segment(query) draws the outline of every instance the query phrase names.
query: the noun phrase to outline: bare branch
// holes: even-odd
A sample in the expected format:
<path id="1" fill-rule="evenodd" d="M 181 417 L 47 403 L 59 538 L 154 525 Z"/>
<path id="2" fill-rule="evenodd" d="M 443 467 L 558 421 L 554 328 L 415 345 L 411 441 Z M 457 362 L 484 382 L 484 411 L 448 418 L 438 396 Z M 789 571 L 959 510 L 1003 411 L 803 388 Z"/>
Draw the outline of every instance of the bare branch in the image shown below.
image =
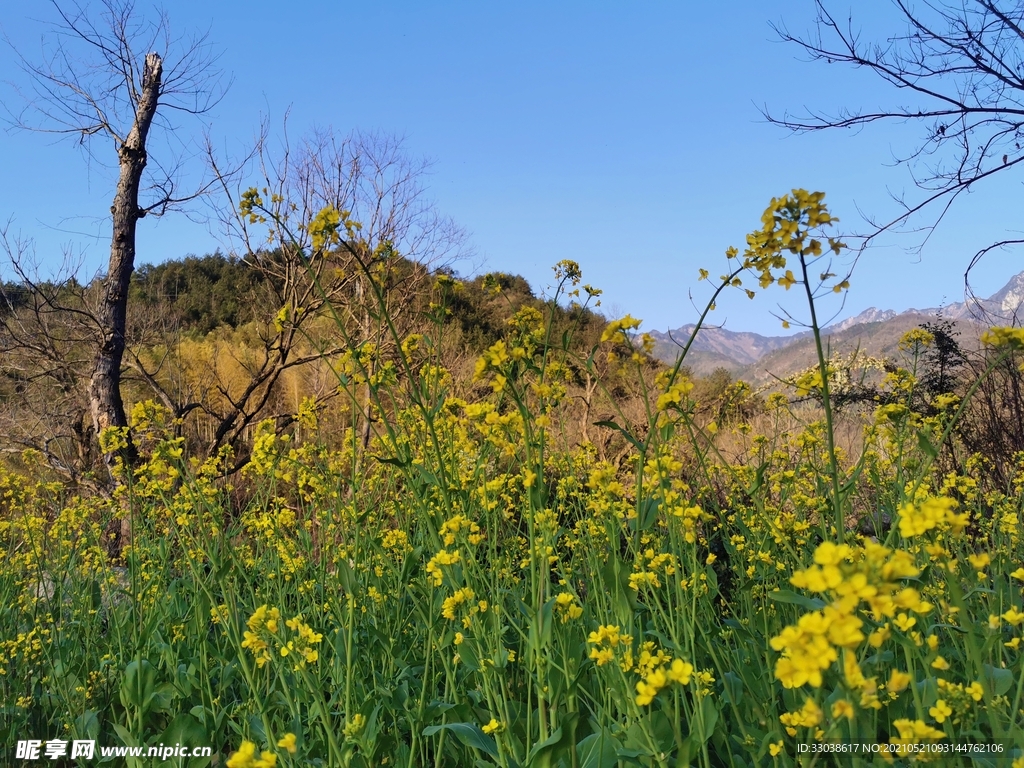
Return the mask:
<path id="1" fill-rule="evenodd" d="M 925 2 L 912 6 L 904 0 L 893 0 L 893 5 L 904 25 L 903 32 L 890 36 L 885 42 L 867 43 L 854 27 L 852 17 L 841 23 L 827 6 L 827 0 L 816 0 L 817 15 L 812 33 L 802 36 L 790 33 L 784 25 L 772 25 L 781 40 L 797 45 L 811 60 L 848 65 L 869 72 L 894 87 L 902 102 L 869 112 L 846 107 L 833 115 L 808 109 L 804 114 L 775 116 L 766 107 L 761 111 L 767 120 L 795 132 L 864 127 L 885 121 L 916 122 L 923 126 L 923 139 L 908 153 L 895 161 L 908 167 L 915 185 L 925 194 L 915 201 L 893 196 L 902 209 L 899 215 L 884 221 L 868 220 L 873 228 L 864 234 L 867 242 L 884 232 L 901 231 L 906 227 L 925 234 L 920 249 L 959 195 L 1000 172 L 1008 171 L 1024 159 L 1024 3 L 1019 0 L 977 0 Z M 990 249 L 984 249 L 972 261 L 972 266 Z M 924 225 L 914 225 L 924 215 Z"/>

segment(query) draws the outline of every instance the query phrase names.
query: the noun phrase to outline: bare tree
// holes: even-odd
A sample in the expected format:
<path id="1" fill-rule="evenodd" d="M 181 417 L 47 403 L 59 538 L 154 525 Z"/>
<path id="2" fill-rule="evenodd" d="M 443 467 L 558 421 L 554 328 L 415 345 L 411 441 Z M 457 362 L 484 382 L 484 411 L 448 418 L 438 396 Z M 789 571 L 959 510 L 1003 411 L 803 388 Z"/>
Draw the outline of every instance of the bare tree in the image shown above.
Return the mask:
<path id="1" fill-rule="evenodd" d="M 764 114 L 770 121 L 800 133 L 845 127 L 856 129 L 882 122 L 919 123 L 923 134 L 919 144 L 896 160 L 908 166 L 920 195 L 911 199 L 899 195 L 900 214 L 889 221 L 872 221 L 868 239 L 902 226 L 923 214 L 925 241 L 959 196 L 999 173 L 1009 171 L 1024 160 L 1024 3 L 1020 0 L 986 0 L 926 1 L 912 5 L 904 0 L 891 0 L 904 29 L 881 42 L 865 42 L 850 17 L 839 18 L 826 0 L 815 0 L 817 12 L 814 30 L 806 36 L 793 35 L 785 26 L 774 26 L 781 39 L 798 45 L 813 61 L 848 65 L 868 71 L 893 87 L 900 101 L 879 110 L 865 111 L 850 106 L 833 115 L 815 111 L 774 117 L 765 109 Z M 993 243 L 975 254 L 971 267 L 991 249 L 1024 243 L 1024 239 L 1012 238 Z"/>
<path id="2" fill-rule="evenodd" d="M 8 226 L 0 229 L 0 244 L 12 265 L 15 281 L 0 284 L 0 431 L 5 437 L 3 450 L 11 453 L 31 448 L 42 453 L 51 467 L 72 482 L 89 484 L 87 469 L 93 464 L 94 449 L 84 381 L 79 371 L 89 366 L 95 353 L 96 323 L 90 305 L 89 289 L 72 279 L 56 281 L 40 280 L 30 262 L 31 242 L 10 235 Z"/>
<path id="3" fill-rule="evenodd" d="M 18 90 L 24 108 L 9 116 L 16 126 L 38 131 L 73 137 L 101 162 L 104 155 L 96 154 L 93 139 L 111 143 L 117 158 L 118 178 L 110 210 L 112 227 L 109 264 L 94 314 L 100 338 L 92 365 L 87 395 L 95 436 L 108 427 L 128 426 L 121 391 L 121 380 L 129 283 L 136 261 L 136 231 L 139 220 L 149 215 L 161 215 L 184 204 L 206 190 L 204 184 L 183 193 L 178 190 L 183 157 L 180 152 L 158 161 L 150 156 L 151 130 L 159 126 L 172 135 L 172 124 L 159 117 L 169 112 L 201 116 L 215 104 L 221 94 L 209 49 L 203 36 L 181 41 L 172 38 L 168 19 L 162 14 L 151 20 L 139 18 L 132 0 L 101 0 L 98 14 L 81 5 L 52 3 L 60 20 L 51 26 L 40 64 L 17 51 L 30 87 Z M 130 442 L 123 458 L 134 460 L 134 449 Z"/>
<path id="4" fill-rule="evenodd" d="M 201 449 L 209 454 L 230 445 L 240 466 L 248 460 L 245 441 L 257 421 L 272 417 L 281 429 L 294 419 L 294 409 L 274 411 L 279 385 L 286 373 L 302 369 L 313 379 L 317 365 L 328 364 L 341 353 L 368 342 L 383 356 L 394 337 L 416 325 L 413 297 L 427 286 L 431 271 L 466 256 L 464 231 L 436 209 L 422 182 L 430 164 L 410 158 L 399 138 L 379 133 L 356 133 L 344 138 L 321 129 L 292 147 L 286 139 L 280 151 L 270 149 L 265 130 L 255 152 L 256 176 L 240 183 L 233 173 L 225 173 L 211 149 L 208 162 L 221 183 L 225 203 L 216 210 L 227 235 L 242 259 L 265 278 L 255 313 L 263 317 L 245 343 L 218 347 L 200 385 L 167 375 L 164 361 L 152 363 L 129 351 L 129 365 L 178 417 L 192 412 L 210 426 Z M 372 411 L 368 395 L 361 408 L 360 429 L 364 442 L 368 441 Z M 324 399 L 338 394 L 337 379 L 321 391 Z"/>

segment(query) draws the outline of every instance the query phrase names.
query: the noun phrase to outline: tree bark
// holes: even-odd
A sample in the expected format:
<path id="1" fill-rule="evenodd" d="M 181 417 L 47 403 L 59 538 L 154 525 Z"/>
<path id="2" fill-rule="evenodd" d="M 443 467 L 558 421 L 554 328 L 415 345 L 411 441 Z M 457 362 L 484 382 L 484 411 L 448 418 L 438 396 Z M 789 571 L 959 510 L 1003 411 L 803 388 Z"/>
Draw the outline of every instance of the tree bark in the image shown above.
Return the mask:
<path id="1" fill-rule="evenodd" d="M 122 361 L 124 352 L 128 293 L 136 255 L 136 224 L 146 213 L 138 204 L 142 174 L 147 162 L 146 141 L 156 111 L 161 90 L 162 60 L 157 53 L 148 53 L 146 58 L 141 91 L 138 95 L 133 126 L 119 149 L 119 179 L 112 206 L 112 235 L 109 266 L 97 315 L 102 331 L 102 341 L 96 357 L 89 385 L 90 408 L 96 435 L 111 427 L 127 427 L 128 423 L 120 390 Z M 129 435 L 128 447 L 121 452 L 122 458 L 132 464 L 137 455 Z M 113 454 L 106 454 L 104 459 L 109 468 L 112 464 Z"/>

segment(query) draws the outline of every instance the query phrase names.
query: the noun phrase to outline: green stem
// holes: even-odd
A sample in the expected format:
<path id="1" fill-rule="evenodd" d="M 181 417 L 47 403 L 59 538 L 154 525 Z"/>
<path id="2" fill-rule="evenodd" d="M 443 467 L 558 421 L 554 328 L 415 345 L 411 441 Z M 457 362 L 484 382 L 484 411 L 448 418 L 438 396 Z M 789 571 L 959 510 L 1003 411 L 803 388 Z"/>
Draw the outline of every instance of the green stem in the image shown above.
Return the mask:
<path id="1" fill-rule="evenodd" d="M 845 532 L 845 523 L 840 486 L 838 463 L 835 450 L 833 414 L 830 395 L 828 366 L 824 354 L 820 330 L 817 318 L 813 293 L 808 277 L 807 262 L 802 252 L 799 257 L 805 291 L 807 297 L 811 319 L 811 325 L 822 383 L 822 398 L 826 427 L 826 434 L 833 500 L 834 523 L 838 542 L 843 543 Z M 827 533 L 822 520 L 822 535 L 827 539 Z"/>

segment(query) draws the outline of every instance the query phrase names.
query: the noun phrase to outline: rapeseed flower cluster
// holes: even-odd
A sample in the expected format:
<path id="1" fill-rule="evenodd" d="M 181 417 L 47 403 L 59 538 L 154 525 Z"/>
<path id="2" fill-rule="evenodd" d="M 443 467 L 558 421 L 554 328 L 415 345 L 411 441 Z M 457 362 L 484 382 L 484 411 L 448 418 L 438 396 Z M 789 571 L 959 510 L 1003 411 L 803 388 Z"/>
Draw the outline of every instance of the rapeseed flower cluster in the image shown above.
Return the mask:
<path id="1" fill-rule="evenodd" d="M 828 237 L 825 242 L 811 235 L 810 231 L 834 224 L 838 220 L 830 214 L 824 202 L 825 193 L 817 192 L 811 193 L 801 189 L 794 189 L 790 194 L 780 198 L 773 198 L 762 216 L 762 228 L 747 236 L 747 247 L 743 255 L 742 264 L 744 268 L 757 273 L 761 288 L 766 288 L 774 282 L 784 279 L 786 284 L 792 284 L 796 279 L 787 271 L 787 253 L 805 259 L 812 259 L 821 256 L 825 246 L 836 256 L 846 246 L 836 238 Z M 740 255 L 734 247 L 725 252 L 728 258 L 736 258 Z M 847 288 L 849 284 L 844 280 L 837 284 L 840 290 Z M 784 274 L 777 277 L 772 270 L 785 270 Z"/>
<path id="2" fill-rule="evenodd" d="M 254 656 L 257 666 L 261 668 L 272 659 L 267 640 L 267 636 L 276 634 L 281 615 L 279 610 L 275 607 L 269 607 L 265 604 L 257 608 L 247 621 L 248 630 L 244 632 L 244 638 L 241 646 L 250 650 Z"/>
<path id="3" fill-rule="evenodd" d="M 366 719 L 361 713 L 357 713 L 347 719 L 343 729 L 343 736 L 348 742 L 356 739 L 362 731 L 366 723 Z"/>
<path id="4" fill-rule="evenodd" d="M 276 755 L 268 751 L 263 751 L 258 758 L 256 754 L 256 745 L 252 742 L 245 740 L 239 749 L 230 756 L 226 763 L 226 768 L 275 768 L 277 761 Z"/>
<path id="5" fill-rule="evenodd" d="M 297 736 L 293 733 L 290 732 L 285 734 L 282 738 L 278 740 L 277 745 L 278 747 L 286 750 L 290 754 L 295 754 L 297 751 Z"/>
<path id="6" fill-rule="evenodd" d="M 480 380 L 490 371 L 497 371 L 492 386 L 495 392 L 501 392 L 507 379 L 500 371 L 505 364 L 509 362 L 510 357 L 507 345 L 504 341 L 497 341 L 477 359 L 474 372 L 474 381 Z"/>
<path id="7" fill-rule="evenodd" d="M 822 721 L 824 716 L 822 710 L 813 699 L 807 698 L 800 710 L 793 712 L 787 712 L 782 714 L 779 719 L 789 736 L 796 736 L 798 728 L 816 728 Z"/>
<path id="8" fill-rule="evenodd" d="M 323 635 L 313 630 L 301 620 L 300 615 L 286 621 L 286 626 L 295 632 L 296 636 L 281 646 L 279 651 L 282 657 L 291 656 L 298 659 L 295 663 L 295 669 L 301 668 L 308 664 L 315 663 L 319 657 L 318 650 L 314 647 L 322 641 Z"/>
<path id="9" fill-rule="evenodd" d="M 893 725 L 897 730 L 899 735 L 890 738 L 890 744 L 907 746 L 921 743 L 925 740 L 931 741 L 946 738 L 946 734 L 942 731 L 937 729 L 918 719 L 913 720 L 905 718 L 893 721 Z"/>
<path id="10" fill-rule="evenodd" d="M 469 520 L 463 513 L 454 516 L 443 523 L 439 532 L 443 542 L 446 547 L 454 545 L 458 534 L 464 534 L 468 542 L 473 545 L 477 545 L 484 539 L 484 535 L 480 532 L 480 527 L 476 522 Z"/>
<path id="11" fill-rule="evenodd" d="M 680 659 L 676 659 L 663 663 L 645 672 L 641 681 L 636 684 L 637 695 L 635 699 L 637 706 L 646 706 L 650 704 L 660 691 L 672 683 L 676 683 L 683 686 L 688 685 L 694 672 L 693 665 Z"/>
<path id="12" fill-rule="evenodd" d="M 393 555 L 403 556 L 411 552 L 414 548 L 410 545 L 407 531 L 399 529 L 388 529 L 381 535 L 381 545 L 385 551 Z"/>
<path id="13" fill-rule="evenodd" d="M 626 333 L 627 331 L 634 330 L 641 325 L 642 320 L 634 318 L 629 314 L 608 324 L 603 331 L 600 339 L 602 343 L 623 344 L 628 344 Z"/>
<path id="14" fill-rule="evenodd" d="M 451 552 L 445 550 L 441 550 L 430 559 L 425 567 L 425 571 L 434 587 L 441 586 L 444 576 L 441 566 L 450 566 L 459 563 L 461 559 L 458 549 Z"/>
<path id="15" fill-rule="evenodd" d="M 629 581 L 630 587 L 634 590 L 639 590 L 643 586 L 657 588 L 661 586 L 661 581 L 659 577 L 659 572 L 667 576 L 673 576 L 676 572 L 677 557 L 670 553 L 656 553 L 651 547 L 644 551 L 642 559 L 638 559 L 634 572 L 630 574 Z"/>
<path id="16" fill-rule="evenodd" d="M 678 374 L 674 376 L 666 374 L 660 374 L 655 384 L 665 389 L 657 398 L 656 407 L 659 412 L 673 409 L 678 410 L 684 408 L 685 400 L 694 388 L 694 383 L 686 377 Z"/>
<path id="17" fill-rule="evenodd" d="M 775 675 L 787 689 L 807 684 L 819 688 L 822 684 L 822 675 L 838 658 L 838 649 L 854 649 L 867 638 L 863 631 L 864 621 L 857 612 L 862 604 L 875 621 L 895 617 L 895 624 L 904 630 L 913 626 L 914 619 L 905 613 L 895 614 L 901 609 L 922 614 L 929 612 L 933 606 L 922 599 L 917 589 L 903 585 L 902 580 L 915 577 L 920 573 L 909 554 L 866 540 L 861 548 L 825 542 L 818 546 L 814 555 L 815 564 L 793 574 L 790 580 L 794 586 L 827 595 L 833 601 L 822 609 L 802 615 L 796 625 L 788 626 L 770 641 L 772 648 L 782 654 L 776 663 Z M 847 671 L 847 679 L 854 678 L 861 688 L 868 682 L 858 678 L 858 672 Z M 872 633 L 872 644 L 881 643 L 884 636 Z M 875 704 L 869 693 L 868 704 Z"/>
<path id="18" fill-rule="evenodd" d="M 504 724 L 492 717 L 489 722 L 483 725 L 480 729 L 486 734 L 493 734 L 501 732 L 504 728 Z"/>
<path id="19" fill-rule="evenodd" d="M 292 657 L 295 670 L 316 662 L 320 656 L 316 647 L 322 640 L 322 634 L 314 631 L 297 616 L 285 621 L 285 626 L 294 632 L 294 637 L 284 640 L 279 636 L 281 615 L 279 609 L 264 604 L 257 608 L 247 621 L 248 630 L 244 632 L 244 638 L 240 647 L 249 649 L 260 669 L 273 659 L 271 648 L 273 644 L 282 658 Z"/>
<path id="20" fill-rule="evenodd" d="M 633 641 L 632 636 L 622 633 L 619 625 L 600 625 L 597 630 L 590 633 L 588 637 L 588 644 L 594 646 L 590 652 L 589 658 L 594 660 L 599 667 L 615 660 L 616 650 L 621 650 L 624 655 L 629 654 L 628 658 L 630 662 L 629 666 L 632 666 L 632 659 L 629 649 Z"/>
<path id="21" fill-rule="evenodd" d="M 898 344 L 899 349 L 910 352 L 919 350 L 920 348 L 932 346 L 935 342 L 935 338 L 934 334 L 924 328 L 919 327 L 912 329 L 904 334 L 901 338 Z"/>
<path id="22" fill-rule="evenodd" d="M 899 508 L 899 527 L 901 536 L 909 539 L 923 534 L 932 529 L 949 530 L 955 534 L 961 533 L 968 523 L 968 516 L 965 512 L 958 515 L 955 511 L 958 506 L 956 500 L 944 496 L 942 497 L 928 497 L 918 502 L 909 501 Z"/>
<path id="23" fill-rule="evenodd" d="M 464 587 L 455 591 L 453 595 L 445 599 L 442 606 L 442 616 L 449 620 L 454 621 L 461 608 L 465 606 L 462 622 L 463 626 L 468 629 L 471 625 L 473 616 L 487 611 L 489 606 L 486 600 L 477 601 L 474 590 L 468 587 Z"/>
<path id="24" fill-rule="evenodd" d="M 624 483 L 618 478 L 616 468 L 606 461 L 600 461 L 595 463 L 588 476 L 587 486 L 590 492 L 586 495 L 586 508 L 592 514 L 592 519 L 586 527 L 590 528 L 594 536 L 605 532 L 603 521 L 624 521 L 636 512 Z"/>
<path id="25" fill-rule="evenodd" d="M 561 592 L 555 597 L 554 608 L 555 613 L 559 616 L 560 622 L 564 624 L 572 620 L 579 618 L 583 613 L 583 608 L 577 601 L 576 596 L 569 592 Z"/>
<path id="26" fill-rule="evenodd" d="M 950 719 L 953 725 L 960 725 L 962 717 L 968 714 L 971 709 L 982 701 L 984 694 L 984 689 L 981 683 L 976 681 L 969 684 L 955 683 L 940 677 L 936 680 L 937 690 L 940 697 L 936 702 L 933 709 L 929 709 L 929 713 L 938 723 L 943 723 L 946 719 Z"/>
<path id="27" fill-rule="evenodd" d="M 992 327 L 981 335 L 981 340 L 984 344 L 995 347 L 1000 347 L 1007 346 L 1015 348 L 1024 348 L 1024 328 L 1020 327 Z"/>

